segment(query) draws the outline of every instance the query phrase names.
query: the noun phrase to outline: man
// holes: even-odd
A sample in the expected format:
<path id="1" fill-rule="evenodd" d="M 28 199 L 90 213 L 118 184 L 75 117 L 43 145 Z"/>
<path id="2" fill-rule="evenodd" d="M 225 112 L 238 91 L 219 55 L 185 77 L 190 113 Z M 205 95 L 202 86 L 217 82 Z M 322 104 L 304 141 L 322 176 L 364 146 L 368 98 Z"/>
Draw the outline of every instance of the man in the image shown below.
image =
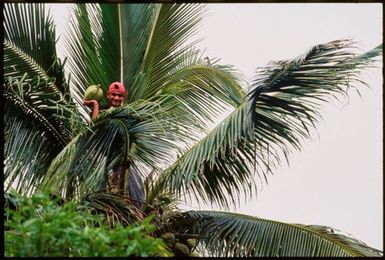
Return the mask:
<path id="1" fill-rule="evenodd" d="M 125 89 L 124 85 L 122 83 L 118 82 L 115 82 L 111 83 L 108 89 L 107 96 L 108 106 L 102 109 L 107 109 L 111 107 L 120 107 L 125 99 L 128 93 Z M 88 106 L 89 107 L 93 107 L 92 112 L 92 119 L 95 119 L 99 117 L 100 107 L 100 106 L 97 100 L 83 100 L 84 105 Z"/>
<path id="2" fill-rule="evenodd" d="M 128 162 L 122 162 L 115 166 L 108 176 L 108 185 L 110 193 L 118 193 L 122 191 L 125 193 L 124 188 L 124 182 L 120 180 L 123 178 L 125 179 L 128 178 L 128 196 L 134 200 L 133 204 L 140 208 L 142 207 L 142 203 L 144 200 L 144 190 L 143 183 L 137 172 L 135 170 Z M 118 107 L 122 106 L 125 99 L 128 93 L 125 89 L 124 85 L 119 82 L 114 82 L 110 84 L 108 89 L 107 96 L 108 106 L 104 108 L 100 108 L 100 106 L 97 100 L 83 100 L 85 106 L 92 107 L 92 119 L 98 118 L 100 110 L 107 109 L 111 107 Z"/>

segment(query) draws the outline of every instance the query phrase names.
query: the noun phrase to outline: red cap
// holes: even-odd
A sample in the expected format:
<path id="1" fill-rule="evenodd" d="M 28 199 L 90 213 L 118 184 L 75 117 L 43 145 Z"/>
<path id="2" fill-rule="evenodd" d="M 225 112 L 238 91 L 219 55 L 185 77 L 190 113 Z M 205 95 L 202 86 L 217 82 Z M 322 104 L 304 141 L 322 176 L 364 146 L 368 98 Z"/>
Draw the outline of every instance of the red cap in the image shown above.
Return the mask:
<path id="1" fill-rule="evenodd" d="M 108 93 L 112 92 L 116 92 L 123 93 L 125 95 L 129 94 L 128 93 L 125 89 L 124 85 L 122 83 L 118 82 L 114 82 L 110 84 L 108 91 Z"/>

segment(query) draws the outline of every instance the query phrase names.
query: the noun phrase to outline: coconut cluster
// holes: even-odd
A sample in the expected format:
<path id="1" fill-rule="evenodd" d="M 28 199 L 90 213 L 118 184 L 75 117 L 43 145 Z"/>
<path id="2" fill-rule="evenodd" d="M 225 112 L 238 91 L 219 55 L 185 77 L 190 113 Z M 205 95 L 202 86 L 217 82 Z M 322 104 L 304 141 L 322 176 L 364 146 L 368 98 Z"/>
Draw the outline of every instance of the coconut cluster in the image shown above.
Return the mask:
<path id="1" fill-rule="evenodd" d="M 168 232 L 163 234 L 162 233 L 161 237 L 167 246 L 174 252 L 175 256 L 189 256 L 193 257 L 199 256 L 192 250 L 194 250 L 197 244 L 197 240 L 192 238 L 185 238 L 177 236 L 170 232 Z"/>

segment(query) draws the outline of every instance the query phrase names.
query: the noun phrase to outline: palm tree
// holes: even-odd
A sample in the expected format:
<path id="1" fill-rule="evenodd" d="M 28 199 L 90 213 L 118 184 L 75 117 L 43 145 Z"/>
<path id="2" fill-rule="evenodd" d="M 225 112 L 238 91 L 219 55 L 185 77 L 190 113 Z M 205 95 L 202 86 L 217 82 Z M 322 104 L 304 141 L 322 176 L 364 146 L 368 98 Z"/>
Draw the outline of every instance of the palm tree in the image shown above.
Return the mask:
<path id="1" fill-rule="evenodd" d="M 48 187 L 66 200 L 76 200 L 123 222 L 139 221 L 149 214 L 154 215 L 159 230 L 153 235 L 165 237 L 175 233 L 176 241 L 188 244 L 193 250 L 216 256 L 379 256 L 383 253 L 344 233 L 329 227 L 286 223 L 222 211 L 180 211 L 175 204 L 183 198 L 195 198 L 200 202 L 211 203 L 226 209 L 237 202 L 241 193 L 251 197 L 257 193 L 257 181 L 265 180 L 293 149 L 299 149 L 302 141 L 310 136 L 310 131 L 318 120 L 320 105 L 331 97 L 338 98 L 347 94 L 347 89 L 360 82 L 359 72 L 372 66 L 382 51 L 382 45 L 359 55 L 353 53 L 354 44 L 349 38 L 316 45 L 303 55 L 293 59 L 272 63 L 257 72 L 254 81 L 249 84 L 233 66 L 219 64 L 217 59 L 207 58 L 195 48 L 196 42 L 189 40 L 196 33 L 206 6 L 194 4 L 77 4 L 73 10 L 73 17 L 68 27 L 66 42 L 66 58 L 63 62 L 57 57 L 55 27 L 43 4 L 6 4 L 4 10 L 4 104 L 5 138 L 4 155 L 5 192 L 12 190 L 26 195 Z M 121 81 L 129 91 L 128 103 L 120 108 L 107 111 L 94 121 L 89 121 L 89 110 L 82 105 L 82 96 L 87 86 L 100 83 L 105 90 L 112 81 Z M 131 169 L 125 173 L 123 194 L 111 194 L 106 191 L 108 175 L 114 166 L 123 162 Z M 135 193 L 140 186 L 131 185 L 133 171 L 144 181 L 145 199 L 138 204 L 126 192 Z M 217 121 L 226 109 L 231 112 L 221 121 Z M 197 239 L 198 245 L 190 245 L 191 238 Z M 172 247 L 178 253 L 177 243 L 173 240 Z"/>

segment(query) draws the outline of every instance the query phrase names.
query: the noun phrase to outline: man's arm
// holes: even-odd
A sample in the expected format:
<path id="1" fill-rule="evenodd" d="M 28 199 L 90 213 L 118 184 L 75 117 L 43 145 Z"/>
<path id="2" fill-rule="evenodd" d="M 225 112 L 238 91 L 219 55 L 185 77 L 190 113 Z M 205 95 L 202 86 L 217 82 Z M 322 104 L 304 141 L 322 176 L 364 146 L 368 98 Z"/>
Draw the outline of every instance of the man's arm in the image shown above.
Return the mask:
<path id="1" fill-rule="evenodd" d="M 99 117 L 99 103 L 95 100 L 83 100 L 83 104 L 86 106 L 91 107 L 93 107 L 92 112 L 92 119 L 95 119 Z"/>

